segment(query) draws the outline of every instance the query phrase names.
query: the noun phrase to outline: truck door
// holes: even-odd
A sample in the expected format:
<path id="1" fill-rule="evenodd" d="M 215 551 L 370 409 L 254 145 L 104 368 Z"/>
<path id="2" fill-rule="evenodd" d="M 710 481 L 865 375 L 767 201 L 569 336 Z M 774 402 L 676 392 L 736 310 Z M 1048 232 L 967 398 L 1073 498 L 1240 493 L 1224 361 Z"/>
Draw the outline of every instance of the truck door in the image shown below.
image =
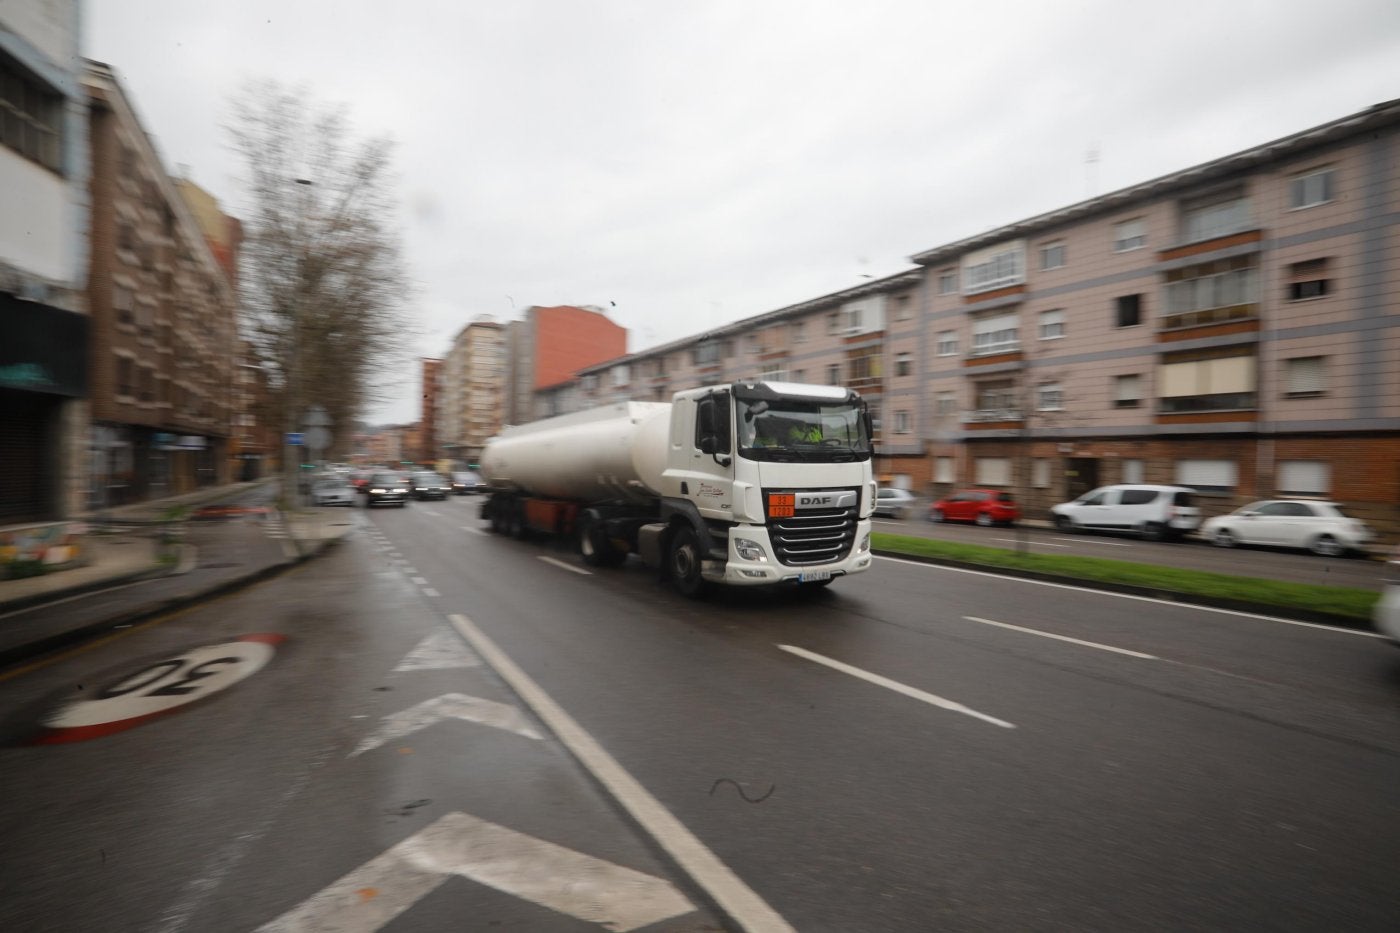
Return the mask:
<path id="1" fill-rule="evenodd" d="M 733 510 L 733 454 L 731 406 L 729 392 L 715 392 L 696 400 L 693 422 L 685 436 L 673 438 L 673 445 L 688 453 L 688 463 L 682 472 L 684 496 L 694 502 L 703 516 L 729 520 Z M 677 419 L 678 433 L 685 430 L 685 419 Z"/>

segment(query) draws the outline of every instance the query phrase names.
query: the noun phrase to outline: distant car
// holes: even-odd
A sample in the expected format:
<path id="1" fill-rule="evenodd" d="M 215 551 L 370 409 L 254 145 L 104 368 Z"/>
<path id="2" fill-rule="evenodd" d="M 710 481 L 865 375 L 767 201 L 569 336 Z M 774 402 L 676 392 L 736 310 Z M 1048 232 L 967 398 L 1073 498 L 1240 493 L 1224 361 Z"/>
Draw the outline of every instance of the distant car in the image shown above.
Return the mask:
<path id="1" fill-rule="evenodd" d="M 353 506 L 355 502 L 356 491 L 349 483 L 346 477 L 340 476 L 329 476 L 318 479 L 312 486 L 311 495 L 312 504 L 318 506 L 333 506 L 338 505 Z"/>
<path id="2" fill-rule="evenodd" d="M 1201 535 L 1217 546 L 1256 545 L 1305 549 L 1322 556 L 1340 556 L 1352 551 L 1362 550 L 1375 536 L 1363 522 L 1346 516 L 1339 505 L 1332 502 L 1305 500 L 1264 500 L 1247 505 L 1229 514 L 1208 519 L 1201 528 Z"/>
<path id="3" fill-rule="evenodd" d="M 1374 622 L 1377 630 L 1393 644 L 1400 647 L 1400 547 L 1396 548 L 1387 564 L 1388 573 L 1380 599 L 1374 608 Z"/>
<path id="4" fill-rule="evenodd" d="M 410 481 L 411 491 L 414 498 L 419 500 L 430 499 L 446 499 L 451 491 L 451 483 L 439 474 L 432 472 L 419 471 L 412 474 Z"/>
<path id="5" fill-rule="evenodd" d="M 1055 527 L 1062 531 L 1114 531 L 1135 533 L 1148 540 L 1175 540 L 1197 529 L 1201 523 L 1200 510 L 1194 505 L 1192 488 L 1179 486 L 1125 484 L 1100 487 L 1072 501 L 1053 506 L 1051 512 Z"/>
<path id="6" fill-rule="evenodd" d="M 916 497 L 906 490 L 892 487 L 883 487 L 878 489 L 873 515 L 903 519 L 909 516 L 912 512 Z"/>
<path id="7" fill-rule="evenodd" d="M 473 471 L 459 471 L 451 474 L 451 487 L 454 495 L 466 495 L 475 494 L 482 491 L 484 484 L 479 474 Z"/>
<path id="8" fill-rule="evenodd" d="M 967 489 L 955 492 L 931 504 L 929 510 L 929 519 L 934 522 L 951 521 L 971 521 L 983 526 L 1014 524 L 1020 517 L 1019 509 L 1011 492 L 991 489 Z"/>
<path id="9" fill-rule="evenodd" d="M 381 472 L 372 475 L 366 485 L 366 508 L 382 504 L 391 504 L 402 508 L 407 504 L 410 493 L 410 487 L 407 479 L 400 474 L 389 472 Z"/>

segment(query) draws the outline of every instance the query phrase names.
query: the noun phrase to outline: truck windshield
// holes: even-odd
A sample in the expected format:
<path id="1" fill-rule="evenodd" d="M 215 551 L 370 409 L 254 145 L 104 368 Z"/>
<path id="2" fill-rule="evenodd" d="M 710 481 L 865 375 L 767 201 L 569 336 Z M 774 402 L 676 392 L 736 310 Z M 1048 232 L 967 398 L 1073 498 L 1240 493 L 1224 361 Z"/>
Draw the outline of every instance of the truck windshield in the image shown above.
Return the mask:
<path id="1" fill-rule="evenodd" d="M 833 462 L 865 460 L 872 455 L 861 404 L 845 401 L 804 400 L 800 399 L 754 400 L 736 398 L 736 420 L 739 454 L 751 460 Z"/>

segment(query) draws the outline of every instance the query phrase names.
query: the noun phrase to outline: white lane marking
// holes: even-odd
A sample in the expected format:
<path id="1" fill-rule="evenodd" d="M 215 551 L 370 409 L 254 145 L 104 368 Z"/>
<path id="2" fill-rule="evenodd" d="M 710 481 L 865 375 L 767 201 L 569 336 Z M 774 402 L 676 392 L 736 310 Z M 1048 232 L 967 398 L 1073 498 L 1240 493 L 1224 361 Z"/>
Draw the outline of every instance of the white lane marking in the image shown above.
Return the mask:
<path id="1" fill-rule="evenodd" d="M 424 586 L 427 584 L 427 580 L 420 576 L 413 576 L 411 579 L 415 585 Z"/>
<path id="2" fill-rule="evenodd" d="M 442 628 L 437 628 L 421 640 L 392 670 L 399 672 L 432 669 L 443 669 L 473 667 L 481 665 L 481 659 L 454 633 Z"/>
<path id="3" fill-rule="evenodd" d="M 1328 625 L 1221 608 L 1109 591 L 974 570 L 908 560 L 876 554 L 877 559 L 926 569 L 968 574 L 1012 582 L 1049 587 L 1095 595 L 1152 603 L 1182 609 L 1214 613 L 1256 620 L 1273 622 L 1339 633 L 1375 638 L 1384 638 L 1379 633 L 1361 629 L 1346 629 Z"/>
<path id="4" fill-rule="evenodd" d="M 448 617 L 463 636 L 633 818 L 718 905 L 742 930 L 781 933 L 794 929 L 630 775 L 540 687 L 464 615 L 454 613 Z"/>
<path id="5" fill-rule="evenodd" d="M 1062 548 L 1068 548 L 1070 545 L 1062 545 L 1039 541 L 1028 540 L 1024 543 L 1032 544 L 1043 547 Z M 1008 538 L 992 538 L 993 541 L 1016 543 L 1022 543 L 1020 539 Z"/>
<path id="6" fill-rule="evenodd" d="M 1013 724 L 979 712 L 961 704 L 844 663 L 799 647 L 779 644 L 780 649 L 874 684 L 937 707 L 966 715 L 1005 728 L 1017 728 Z"/>
<path id="7" fill-rule="evenodd" d="M 578 574 L 585 575 L 592 575 L 590 571 L 551 557 L 545 556 L 539 556 L 539 559 L 547 563 Z"/>
<path id="8" fill-rule="evenodd" d="M 419 573 L 416 568 L 407 565 L 406 560 L 401 568 L 403 572 L 412 576 L 417 576 Z"/>
<path id="9" fill-rule="evenodd" d="M 629 931 L 692 912 L 696 909 L 670 882 L 454 811 L 342 877 L 286 913 L 259 928 L 259 933 L 312 933 L 319 930 L 340 933 L 374 933 L 456 874 L 500 891 L 609 930 Z"/>
<path id="10" fill-rule="evenodd" d="M 464 526 L 459 526 L 461 530 L 475 534 L 484 536 L 488 534 L 487 532 L 479 528 Z"/>
<path id="11" fill-rule="evenodd" d="M 1161 660 L 1156 656 L 1131 650 L 1083 640 L 1071 637 L 978 617 L 964 616 L 965 620 L 998 627 L 1038 636 L 1125 655 L 1142 659 L 1155 660 Z"/>
<path id="12" fill-rule="evenodd" d="M 442 595 L 436 590 L 430 587 L 424 587 L 423 590 L 424 594 L 432 598 L 437 598 Z"/>
<path id="13" fill-rule="evenodd" d="M 1060 537 L 1055 540 L 1070 541 L 1081 544 L 1092 545 L 1122 547 L 1132 547 L 1133 545 L 1129 543 L 1104 541 L 1084 538 L 1076 538 Z"/>
<path id="14" fill-rule="evenodd" d="M 348 757 L 354 757 L 416 731 L 422 730 L 447 719 L 461 719 L 513 732 L 528 738 L 537 739 L 542 738 L 517 707 L 467 695 L 451 693 L 426 701 L 408 709 L 383 717 L 377 731 L 366 737 Z"/>

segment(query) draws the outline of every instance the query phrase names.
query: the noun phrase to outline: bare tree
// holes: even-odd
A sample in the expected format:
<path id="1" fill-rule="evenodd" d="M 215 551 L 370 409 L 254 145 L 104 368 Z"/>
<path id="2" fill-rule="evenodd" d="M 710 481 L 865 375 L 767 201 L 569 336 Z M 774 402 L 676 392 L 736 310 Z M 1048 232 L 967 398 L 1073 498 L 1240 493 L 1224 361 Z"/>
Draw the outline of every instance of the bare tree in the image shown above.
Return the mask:
<path id="1" fill-rule="evenodd" d="M 390 141 L 382 138 L 356 139 L 343 108 L 310 102 L 302 92 L 270 81 L 252 82 L 233 103 L 229 132 L 233 147 L 243 158 L 249 197 L 240 274 L 245 333 L 272 377 L 279 423 L 299 431 L 301 414 L 314 405 L 330 414 L 334 450 L 348 450 L 352 426 L 406 350 L 405 310 L 412 291 L 402 258 L 394 197 Z"/>

